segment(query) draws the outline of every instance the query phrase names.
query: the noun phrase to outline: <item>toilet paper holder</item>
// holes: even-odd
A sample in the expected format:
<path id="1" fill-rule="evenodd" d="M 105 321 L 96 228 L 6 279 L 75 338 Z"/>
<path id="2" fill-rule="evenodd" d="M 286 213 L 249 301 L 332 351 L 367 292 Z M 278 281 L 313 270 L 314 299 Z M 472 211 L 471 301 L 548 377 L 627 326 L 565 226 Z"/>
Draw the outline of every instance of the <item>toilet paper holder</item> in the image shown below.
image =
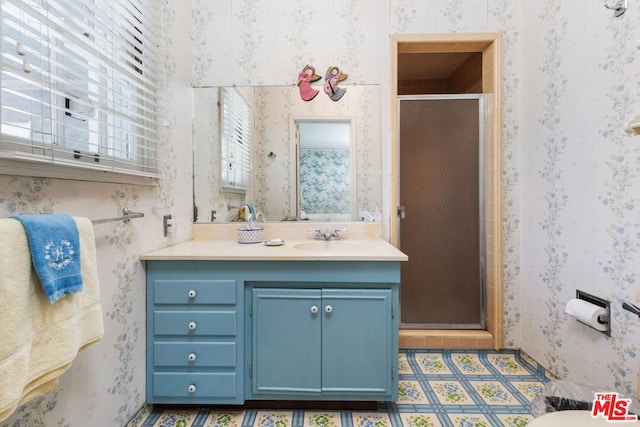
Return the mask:
<path id="1" fill-rule="evenodd" d="M 604 299 L 588 293 L 578 289 L 576 291 L 576 298 L 580 299 L 603 308 L 606 310 L 606 314 L 598 317 L 598 322 L 606 327 L 606 329 L 601 331 L 600 329 L 595 329 L 599 331 L 610 337 L 611 336 L 610 311 L 610 301 Z"/>

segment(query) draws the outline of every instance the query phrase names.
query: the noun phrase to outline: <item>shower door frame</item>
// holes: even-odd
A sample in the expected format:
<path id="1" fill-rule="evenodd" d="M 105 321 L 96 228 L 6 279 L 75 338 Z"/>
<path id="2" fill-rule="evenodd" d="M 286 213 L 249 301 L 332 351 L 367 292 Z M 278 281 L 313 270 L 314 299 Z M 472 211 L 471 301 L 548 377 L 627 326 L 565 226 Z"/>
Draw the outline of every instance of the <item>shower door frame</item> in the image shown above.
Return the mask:
<path id="1" fill-rule="evenodd" d="M 390 244 L 397 245 L 397 222 L 399 218 L 394 214 L 399 203 L 397 191 L 399 176 L 398 165 L 397 114 L 398 78 L 398 53 L 426 54 L 431 53 L 477 52 L 482 53 L 482 93 L 493 95 L 486 107 L 491 117 L 487 124 L 487 174 L 485 178 L 486 206 L 487 253 L 486 260 L 487 269 L 486 286 L 487 331 L 427 330 L 400 330 L 400 346 L 415 348 L 456 348 L 463 347 L 500 349 L 504 347 L 504 303 L 503 276 L 505 272 L 503 261 L 504 240 L 503 221 L 503 103 L 503 34 L 498 32 L 472 33 L 448 33 L 394 34 L 390 35 L 390 52 L 391 72 L 389 101 L 391 137 L 390 156 L 387 163 L 389 182 L 389 202 L 383 206 L 388 222 L 383 223 L 383 231 L 389 238 Z"/>
<path id="2" fill-rule="evenodd" d="M 435 94 L 433 95 L 398 95 L 397 100 L 398 122 L 398 143 L 400 139 L 400 127 L 401 105 L 402 101 L 408 101 L 425 100 L 429 101 L 452 100 L 466 100 L 470 99 L 478 101 L 478 193 L 479 204 L 478 221 L 478 245 L 480 298 L 480 324 L 453 324 L 407 323 L 400 323 L 400 329 L 420 329 L 424 328 L 433 329 L 485 329 L 487 312 L 486 307 L 486 260 L 485 191 L 485 166 L 487 121 L 486 102 L 487 95 L 483 94 Z M 403 221 L 397 221 L 397 246 L 402 250 L 401 230 Z M 398 200 L 401 201 L 400 179 L 398 181 Z"/>

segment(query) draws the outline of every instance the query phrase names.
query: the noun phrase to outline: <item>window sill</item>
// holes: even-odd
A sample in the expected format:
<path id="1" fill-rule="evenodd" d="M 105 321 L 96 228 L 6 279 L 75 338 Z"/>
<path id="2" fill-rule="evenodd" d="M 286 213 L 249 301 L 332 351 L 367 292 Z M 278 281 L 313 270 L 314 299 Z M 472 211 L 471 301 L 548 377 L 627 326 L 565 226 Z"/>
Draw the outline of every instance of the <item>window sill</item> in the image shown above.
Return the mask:
<path id="1" fill-rule="evenodd" d="M 11 157 L 11 153 L 0 153 L 0 175 L 2 175 L 62 179 L 80 181 L 156 186 L 161 178 L 142 173 L 138 173 L 134 171 L 109 171 L 94 169 L 81 165 L 76 165 L 56 164 L 41 160 L 15 157 Z"/>
<path id="2" fill-rule="evenodd" d="M 248 189 L 242 188 L 226 187 L 222 187 L 221 190 L 222 193 L 229 193 L 246 194 L 248 191 Z"/>

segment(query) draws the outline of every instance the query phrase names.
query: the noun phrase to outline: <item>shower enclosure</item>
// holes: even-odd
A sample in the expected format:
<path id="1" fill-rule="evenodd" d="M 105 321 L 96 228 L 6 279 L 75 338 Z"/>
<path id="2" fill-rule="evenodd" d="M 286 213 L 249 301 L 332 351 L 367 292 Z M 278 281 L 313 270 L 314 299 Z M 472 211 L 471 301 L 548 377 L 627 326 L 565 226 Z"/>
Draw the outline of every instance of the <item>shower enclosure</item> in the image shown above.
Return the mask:
<path id="1" fill-rule="evenodd" d="M 485 329 L 485 300 L 484 199 L 483 193 L 485 112 L 483 95 L 413 95 L 399 97 L 399 168 L 400 172 L 399 195 L 399 247 L 410 258 L 402 267 L 401 302 L 401 327 L 433 329 Z"/>

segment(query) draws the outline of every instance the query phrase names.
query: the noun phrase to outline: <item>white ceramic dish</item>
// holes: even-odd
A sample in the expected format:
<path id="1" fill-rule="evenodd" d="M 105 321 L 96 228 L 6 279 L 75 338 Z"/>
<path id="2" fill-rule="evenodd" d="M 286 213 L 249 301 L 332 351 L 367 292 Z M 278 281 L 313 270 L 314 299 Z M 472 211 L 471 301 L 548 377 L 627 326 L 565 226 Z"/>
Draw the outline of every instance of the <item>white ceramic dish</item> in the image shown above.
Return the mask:
<path id="1" fill-rule="evenodd" d="M 269 246 L 279 246 L 284 245 L 285 241 L 282 239 L 272 239 L 264 241 L 264 245 Z"/>

